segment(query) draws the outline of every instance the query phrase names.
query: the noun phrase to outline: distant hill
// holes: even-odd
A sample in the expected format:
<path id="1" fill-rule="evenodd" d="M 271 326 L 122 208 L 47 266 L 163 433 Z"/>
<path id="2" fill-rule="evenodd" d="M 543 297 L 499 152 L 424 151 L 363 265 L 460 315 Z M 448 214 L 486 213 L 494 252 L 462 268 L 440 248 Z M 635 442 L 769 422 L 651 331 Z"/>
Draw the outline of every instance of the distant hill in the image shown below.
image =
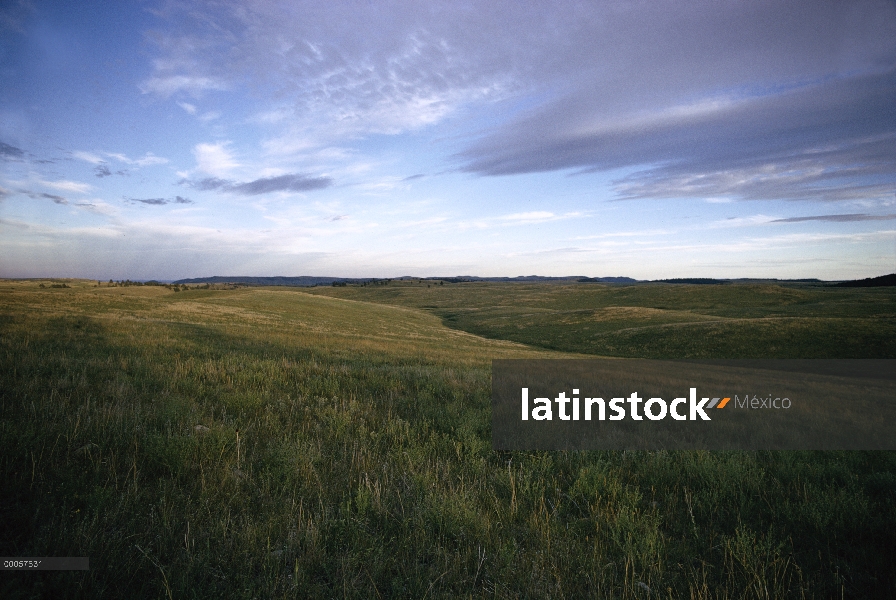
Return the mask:
<path id="1" fill-rule="evenodd" d="M 593 282 L 606 283 L 634 283 L 638 280 L 626 277 L 602 277 L 592 278 L 580 276 L 552 277 L 532 275 L 528 276 L 506 277 L 483 277 L 467 275 L 459 276 L 435 277 L 416 277 L 406 276 L 394 278 L 353 278 L 320 276 L 274 277 L 244 276 L 218 276 L 183 279 L 171 282 L 175 284 L 201 284 L 205 283 L 232 284 L 238 283 L 261 286 L 283 286 L 306 287 L 325 285 L 359 284 L 373 282 L 413 280 L 436 281 L 443 281 L 447 283 L 482 282 Z"/>
<path id="2" fill-rule="evenodd" d="M 645 281 L 623 276 L 607 277 L 568 276 L 558 277 L 532 275 L 512 277 L 484 277 L 468 275 L 462 275 L 438 277 L 418 277 L 406 276 L 390 278 L 359 278 L 318 276 L 272 277 L 250 276 L 218 276 L 183 279 L 171 282 L 175 284 L 240 284 L 258 286 L 282 286 L 305 287 L 372 283 L 381 285 L 392 281 L 440 281 L 447 284 L 472 282 L 573 283 L 631 284 L 640 283 L 654 283 L 704 285 L 722 285 L 734 283 L 815 283 L 840 287 L 872 287 L 896 285 L 896 273 L 880 277 L 835 283 L 826 283 L 816 279 L 757 279 L 675 278 Z"/>
<path id="3" fill-rule="evenodd" d="M 373 281 L 373 278 L 348 278 L 308 276 L 288 277 L 226 276 L 213 276 L 211 277 L 184 279 L 173 282 L 175 284 L 230 283 L 238 283 L 261 286 L 282 286 L 309 287 L 323 285 L 331 285 L 335 283 L 362 283 Z"/>
<path id="4" fill-rule="evenodd" d="M 840 282 L 832 285 L 835 287 L 877 287 L 896 286 L 896 273 L 877 277 L 858 280 Z"/>
<path id="5" fill-rule="evenodd" d="M 637 283 L 639 280 L 627 277 L 582 277 L 577 280 L 578 282 L 587 283 Z"/>
<path id="6" fill-rule="evenodd" d="M 708 285 L 721 285 L 730 283 L 730 280 L 724 280 L 709 278 L 675 278 L 671 279 L 655 280 L 655 283 L 691 284 Z"/>
<path id="7" fill-rule="evenodd" d="M 452 276 L 454 277 L 428 277 L 423 279 L 430 280 L 439 280 L 452 283 L 463 282 L 575 282 L 625 283 L 634 283 L 638 280 L 626 277 L 601 277 L 593 278 L 582 276 L 567 276 L 557 277 L 531 275 L 527 276 L 507 277 Z"/>

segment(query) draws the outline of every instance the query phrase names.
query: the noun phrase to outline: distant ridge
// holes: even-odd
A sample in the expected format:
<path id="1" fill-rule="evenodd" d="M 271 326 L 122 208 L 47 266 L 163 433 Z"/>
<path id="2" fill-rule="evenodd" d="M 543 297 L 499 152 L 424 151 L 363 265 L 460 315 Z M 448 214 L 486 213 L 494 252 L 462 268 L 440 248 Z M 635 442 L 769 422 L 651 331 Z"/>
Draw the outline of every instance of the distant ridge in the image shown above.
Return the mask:
<path id="1" fill-rule="evenodd" d="M 271 277 L 245 276 L 213 276 L 211 277 L 184 279 L 173 282 L 174 284 L 229 283 L 238 283 L 263 286 L 282 286 L 309 287 L 321 285 L 331 285 L 335 283 L 362 283 L 373 281 L 375 278 L 348 278 L 308 276 L 288 277 L 279 276 Z"/>
<path id="2" fill-rule="evenodd" d="M 724 280 L 709 278 L 675 278 L 671 279 L 655 280 L 655 283 L 691 284 L 706 285 L 718 285 L 729 284 L 731 280 Z"/>
<path id="3" fill-rule="evenodd" d="M 633 278 L 625 277 L 583 277 L 577 280 L 577 281 L 585 283 L 589 283 L 593 282 L 600 283 L 636 283 L 639 281 Z"/>
<path id="4" fill-rule="evenodd" d="M 635 283 L 639 280 L 627 277 L 598 277 L 594 278 L 581 276 L 554 277 L 533 275 L 512 277 L 483 277 L 468 275 L 433 277 L 415 277 L 407 276 L 391 278 L 356 278 L 317 276 L 299 276 L 293 277 L 275 276 L 271 277 L 249 276 L 218 276 L 182 279 L 172 282 L 176 284 L 238 284 L 236 283 L 261 286 L 279 286 L 310 287 L 324 285 L 359 284 L 372 282 L 417 280 L 428 281 L 442 281 L 446 283 L 481 282 L 552 282 L 619 283 Z"/>
<path id="5" fill-rule="evenodd" d="M 876 277 L 859 280 L 845 281 L 833 284 L 833 287 L 877 287 L 896 286 L 896 273 Z"/>
<path id="6" fill-rule="evenodd" d="M 896 273 L 883 276 L 861 280 L 830 283 L 813 278 L 801 279 L 757 279 L 749 278 L 727 279 L 705 278 L 676 278 L 653 280 L 639 280 L 625 276 L 605 277 L 567 276 L 559 277 L 534 275 L 510 277 L 485 277 L 468 275 L 421 277 L 406 276 L 386 278 L 367 277 L 363 278 L 321 276 L 296 276 L 292 277 L 280 276 L 217 276 L 182 279 L 171 282 L 175 284 L 240 284 L 258 286 L 280 286 L 303 287 L 358 284 L 382 284 L 392 281 L 439 281 L 447 284 L 477 282 L 515 282 L 579 283 L 628 284 L 651 283 L 701 285 L 723 285 L 735 283 L 805 283 L 839 287 L 876 287 L 896 285 Z"/>

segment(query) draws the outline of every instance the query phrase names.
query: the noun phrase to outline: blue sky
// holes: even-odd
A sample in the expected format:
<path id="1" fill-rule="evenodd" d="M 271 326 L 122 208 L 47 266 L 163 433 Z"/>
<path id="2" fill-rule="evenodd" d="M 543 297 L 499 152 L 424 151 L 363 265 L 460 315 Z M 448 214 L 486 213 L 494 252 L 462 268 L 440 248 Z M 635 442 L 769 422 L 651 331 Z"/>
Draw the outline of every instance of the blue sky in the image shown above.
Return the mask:
<path id="1" fill-rule="evenodd" d="M 0 276 L 165 279 L 219 275 L 435 276 L 588 275 L 646 278 L 697 277 L 859 278 L 896 272 L 896 5 L 892 1 L 812 2 L 401 2 L 49 2 L 12 0 L 0 6 Z"/>

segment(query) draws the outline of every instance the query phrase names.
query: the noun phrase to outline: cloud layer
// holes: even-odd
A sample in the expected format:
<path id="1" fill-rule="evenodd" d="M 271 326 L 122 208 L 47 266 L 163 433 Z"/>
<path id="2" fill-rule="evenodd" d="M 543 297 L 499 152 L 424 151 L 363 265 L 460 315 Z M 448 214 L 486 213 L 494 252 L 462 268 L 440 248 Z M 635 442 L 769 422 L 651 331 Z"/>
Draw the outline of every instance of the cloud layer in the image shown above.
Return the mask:
<path id="1" fill-rule="evenodd" d="M 841 276 L 858 268 L 864 277 L 892 267 L 892 224 L 896 201 L 896 4 L 891 0 L 750 0 L 560 2 L 383 0 L 341 3 L 319 0 L 152 0 L 104 6 L 104 19 L 74 19 L 63 2 L 15 12 L 0 9 L 0 90 L 0 176 L 1 266 L 59 260 L 111 265 L 131 250 L 141 261 L 171 249 L 195 248 L 176 268 L 245 265 L 258 273 L 297 268 L 295 256 L 326 252 L 321 268 L 364 274 L 405 274 L 404 266 L 480 274 L 622 274 L 645 277 L 760 275 Z M 165 278 L 168 259 L 150 277 Z"/>
<path id="2" fill-rule="evenodd" d="M 279 100 L 260 120 L 283 125 L 290 134 L 271 146 L 302 148 L 294 139 L 310 136 L 323 145 L 359 135 L 402 133 L 443 121 L 466 107 L 493 107 L 491 123 L 454 156 L 462 170 L 478 175 L 505 175 L 569 169 L 592 171 L 637 167 L 639 171 L 616 183 L 621 198 L 724 196 L 736 199 L 843 199 L 884 196 L 893 186 L 896 167 L 896 5 L 886 0 L 772 2 L 656 2 L 647 7 L 631 3 L 553 3 L 521 6 L 508 0 L 471 5 L 452 1 L 352 3 L 306 2 L 300 9 L 291 3 L 254 0 L 227 7 L 215 2 L 168 2 L 160 13 L 169 26 L 153 38 L 161 53 L 143 91 L 164 97 L 244 86 Z M 878 176 L 877 184 L 859 183 L 867 176 Z M 180 100 L 187 111 L 196 107 Z"/>

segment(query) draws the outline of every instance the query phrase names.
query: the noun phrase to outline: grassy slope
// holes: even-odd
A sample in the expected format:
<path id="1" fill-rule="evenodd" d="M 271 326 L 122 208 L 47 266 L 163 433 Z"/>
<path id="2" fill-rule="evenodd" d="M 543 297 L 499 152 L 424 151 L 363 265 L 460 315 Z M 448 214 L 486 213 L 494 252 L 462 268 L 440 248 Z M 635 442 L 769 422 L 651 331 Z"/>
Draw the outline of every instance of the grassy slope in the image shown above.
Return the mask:
<path id="1" fill-rule="evenodd" d="M 310 293 L 420 308 L 441 317 L 446 325 L 486 337 L 511 340 L 540 347 L 600 355 L 657 358 L 896 358 L 896 291 L 892 288 L 862 289 L 837 289 L 806 286 L 752 285 L 654 285 L 608 286 L 591 284 L 545 285 L 471 283 L 426 287 L 425 283 L 392 284 L 374 287 L 314 288 Z"/>
<path id="2" fill-rule="evenodd" d="M 314 296 L 293 290 L 169 291 L 163 288 L 96 288 L 72 281 L 73 289 L 38 289 L 37 282 L 0 282 L 0 461 L 1 554 L 91 556 L 91 572 L 6 574 L 0 584 L 2 597 L 459 597 L 646 597 L 645 584 L 659 597 L 783 597 L 848 595 L 885 597 L 893 592 L 896 460 L 888 453 L 493 453 L 488 446 L 489 360 L 502 357 L 553 355 L 444 328 L 435 316 L 417 310 Z M 476 288 L 480 305 L 522 305 L 517 292 Z M 401 290 L 402 304 L 435 304 L 439 297 Z M 551 300 L 532 287 L 532 296 L 547 310 Z M 566 296 L 552 288 L 557 303 Z"/>

